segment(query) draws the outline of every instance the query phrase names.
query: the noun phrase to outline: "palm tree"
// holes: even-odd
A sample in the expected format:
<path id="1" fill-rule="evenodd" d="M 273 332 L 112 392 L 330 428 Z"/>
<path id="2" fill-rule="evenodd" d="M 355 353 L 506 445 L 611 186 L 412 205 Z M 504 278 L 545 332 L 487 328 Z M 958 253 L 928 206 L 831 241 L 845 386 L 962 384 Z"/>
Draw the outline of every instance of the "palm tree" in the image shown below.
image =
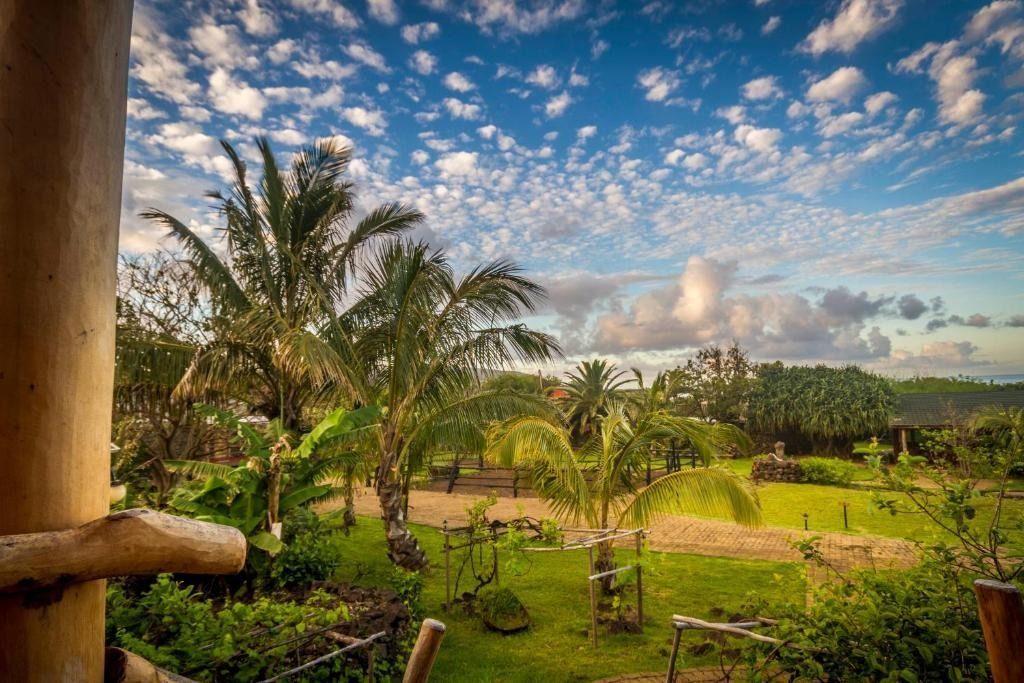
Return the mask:
<path id="1" fill-rule="evenodd" d="M 595 529 L 643 527 L 667 514 L 690 514 L 732 517 L 736 522 L 752 526 L 760 523 L 760 505 L 746 482 L 729 469 L 710 466 L 714 453 L 726 444 L 747 444 L 744 434 L 729 424 L 711 425 L 695 419 L 672 416 L 663 410 L 627 412 L 621 405 L 597 420 L 597 428 L 581 449 L 575 449 L 568 425 L 533 416 L 517 417 L 491 430 L 488 457 L 507 466 L 522 464 L 531 466 L 535 491 L 550 504 L 556 515 L 576 525 L 582 522 Z M 655 447 L 671 439 L 688 440 L 703 459 L 705 467 L 667 474 L 645 487 L 637 485 Z M 597 569 L 604 572 L 615 567 L 611 543 L 599 544 Z"/>
<path id="2" fill-rule="evenodd" d="M 591 361 L 582 361 L 573 372 L 566 373 L 565 389 L 569 396 L 564 400 L 567 418 L 574 440 L 579 443 L 593 432 L 594 424 L 598 418 L 608 414 L 609 407 L 623 397 L 621 389 L 629 380 L 620 379 L 625 373 L 603 359 L 598 359 Z"/>
<path id="3" fill-rule="evenodd" d="M 374 209 L 353 225 L 353 196 L 351 184 L 342 179 L 351 159 L 350 150 L 325 139 L 296 153 L 287 172 L 281 170 L 266 139 L 257 139 L 264 174 L 256 189 L 248 185 L 246 165 L 228 142 L 221 142 L 234 170 L 235 179 L 229 193 L 210 192 L 224 218 L 225 255 L 176 218 L 155 208 L 141 214 L 167 227 L 189 257 L 197 276 L 209 292 L 212 315 L 228 322 L 217 326 L 218 335 L 196 353 L 177 389 L 181 395 L 200 396 L 212 390 L 242 400 L 270 419 L 280 418 L 285 429 L 296 430 L 302 425 L 304 408 L 333 377 L 308 356 L 315 343 L 316 328 L 323 326 L 348 291 L 355 267 L 367 248 L 410 229 L 422 221 L 422 213 L 392 202 Z"/>
<path id="4" fill-rule="evenodd" d="M 379 405 L 382 409 L 377 448 L 376 482 L 391 560 L 408 570 L 426 567 L 427 558 L 406 525 L 403 501 L 403 483 L 434 451 L 454 449 L 483 450 L 486 424 L 520 414 L 537 414 L 546 406 L 542 397 L 476 388 L 483 373 L 521 363 L 547 362 L 560 351 L 554 338 L 532 330 L 516 320 L 525 312 L 533 311 L 544 293 L 542 288 L 522 275 L 519 267 L 502 260 L 479 266 L 460 278 L 455 276 L 444 254 L 420 244 L 395 240 L 382 247 L 364 267 L 352 305 L 323 330 L 324 347 L 309 355 L 323 359 L 324 366 L 334 368 L 357 405 Z"/>

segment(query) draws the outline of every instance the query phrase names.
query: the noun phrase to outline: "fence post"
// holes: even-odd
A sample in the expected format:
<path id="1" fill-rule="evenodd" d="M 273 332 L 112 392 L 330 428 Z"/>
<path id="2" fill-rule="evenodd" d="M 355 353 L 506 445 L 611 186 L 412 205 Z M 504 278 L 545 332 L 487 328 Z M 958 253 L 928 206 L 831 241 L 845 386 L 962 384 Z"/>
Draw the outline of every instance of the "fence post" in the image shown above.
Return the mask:
<path id="1" fill-rule="evenodd" d="M 595 582 L 589 578 L 595 574 L 595 566 L 593 545 L 588 546 L 589 564 L 589 568 L 588 579 L 591 614 L 591 635 L 592 645 L 596 650 L 597 644 L 597 599 L 595 586 Z"/>
<path id="2" fill-rule="evenodd" d="M 638 623 L 641 633 L 643 630 L 643 584 L 642 580 L 643 566 L 641 561 L 642 557 L 642 548 L 644 535 L 642 529 L 636 534 L 637 574 L 637 601 Z"/>
<path id="3" fill-rule="evenodd" d="M 451 494 L 453 490 L 456 480 L 459 475 L 459 467 L 460 459 L 457 455 L 450 466 L 448 487 L 446 493 Z"/>
<path id="4" fill-rule="evenodd" d="M 975 580 L 974 585 L 978 608 L 994 683 L 1016 683 L 1024 680 L 1024 606 L 1019 589 L 1009 584 L 991 580 Z"/>
<path id="5" fill-rule="evenodd" d="M 409 659 L 403 679 L 403 683 L 423 683 L 427 682 L 446 630 L 445 625 L 441 622 L 428 618 L 423 621 L 417 640 Z"/>

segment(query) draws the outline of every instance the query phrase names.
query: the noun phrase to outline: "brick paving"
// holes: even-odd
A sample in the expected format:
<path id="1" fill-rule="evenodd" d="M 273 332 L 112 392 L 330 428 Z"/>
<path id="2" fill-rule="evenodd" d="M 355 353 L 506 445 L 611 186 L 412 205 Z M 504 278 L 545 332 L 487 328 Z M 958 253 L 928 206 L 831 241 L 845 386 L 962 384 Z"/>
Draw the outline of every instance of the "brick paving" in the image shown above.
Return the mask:
<path id="1" fill-rule="evenodd" d="M 769 527 L 751 529 L 724 521 L 669 515 L 650 528 L 649 545 L 652 550 L 742 559 L 781 561 L 802 561 L 802 555 L 790 546 L 790 542 L 808 536 L 806 531 Z M 912 566 L 918 558 L 914 543 L 898 539 L 825 532 L 817 532 L 819 547 L 827 560 L 841 571 L 855 567 L 874 566 L 879 568 Z M 482 494 L 446 493 L 442 491 L 416 490 L 410 494 L 409 517 L 412 522 L 440 528 L 445 520 L 452 526 L 464 525 L 467 520 L 465 509 L 481 498 Z M 533 497 L 499 497 L 489 514 L 492 519 L 508 519 L 524 515 L 541 518 L 553 516 L 544 501 Z M 377 500 L 371 489 L 364 489 L 355 501 L 358 515 L 379 516 Z M 815 582 L 824 577 L 820 571 L 811 571 L 810 578 Z"/>

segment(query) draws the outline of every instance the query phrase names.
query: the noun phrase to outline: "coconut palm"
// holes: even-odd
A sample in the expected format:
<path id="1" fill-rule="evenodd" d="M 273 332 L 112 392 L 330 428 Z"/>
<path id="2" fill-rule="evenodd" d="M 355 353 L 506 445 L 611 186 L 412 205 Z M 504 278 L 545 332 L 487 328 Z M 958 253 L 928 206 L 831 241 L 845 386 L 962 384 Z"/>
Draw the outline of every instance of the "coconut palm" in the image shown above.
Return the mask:
<path id="1" fill-rule="evenodd" d="M 167 227 L 189 257 L 196 274 L 208 291 L 212 315 L 230 322 L 216 327 L 220 332 L 194 356 L 177 390 L 183 395 L 200 396 L 212 390 L 243 400 L 270 419 L 280 418 L 286 430 L 300 428 L 305 407 L 331 378 L 306 358 L 318 328 L 322 326 L 349 288 L 354 268 L 367 248 L 412 228 L 422 220 L 422 213 L 395 203 L 384 204 L 354 223 L 352 187 L 344 178 L 351 152 L 326 139 L 297 152 L 288 171 L 281 170 L 266 139 L 256 140 L 264 171 L 257 187 L 249 186 L 246 165 L 229 143 L 222 142 L 235 176 L 229 194 L 210 193 L 224 219 L 224 255 L 179 219 L 153 208 L 141 215 Z"/>
<path id="2" fill-rule="evenodd" d="M 568 425 L 529 415 L 515 418 L 491 430 L 488 457 L 506 466 L 525 465 L 532 469 L 534 488 L 560 518 L 576 525 L 582 522 L 595 529 L 644 527 L 668 514 L 690 514 L 731 517 L 737 522 L 752 526 L 760 523 L 759 503 L 747 483 L 729 469 L 711 466 L 714 454 L 726 445 L 747 445 L 746 437 L 734 426 L 722 424 L 711 425 L 695 419 L 673 416 L 662 410 L 629 412 L 620 405 L 596 421 L 596 430 L 580 449 L 575 449 Z M 638 484 L 655 447 L 671 439 L 687 440 L 700 455 L 705 467 L 671 473 L 644 487 Z M 599 544 L 598 569 L 603 572 L 615 567 L 611 543 Z"/>
<path id="3" fill-rule="evenodd" d="M 629 380 L 621 378 L 625 373 L 603 359 L 597 359 L 592 361 L 584 361 L 577 365 L 573 372 L 566 373 L 565 390 L 569 396 L 564 401 L 564 409 L 574 438 L 578 444 L 593 432 L 596 420 L 607 414 L 612 405 L 623 398 L 622 388 Z"/>
<path id="4" fill-rule="evenodd" d="M 457 278 L 443 253 L 419 244 L 395 240 L 381 248 L 363 268 L 351 306 L 322 331 L 323 348 L 310 348 L 308 356 L 333 371 L 358 405 L 379 405 L 382 410 L 377 446 L 376 488 L 380 502 L 391 559 L 408 570 L 425 567 L 427 558 L 405 523 L 402 483 L 433 453 L 442 450 L 483 450 L 486 424 L 518 414 L 536 414 L 546 406 L 542 397 L 476 388 L 483 373 L 517 364 L 546 362 L 560 351 L 554 339 L 515 321 L 525 312 L 533 311 L 544 293 L 542 288 L 522 275 L 520 268 L 504 260 L 482 265 Z"/>

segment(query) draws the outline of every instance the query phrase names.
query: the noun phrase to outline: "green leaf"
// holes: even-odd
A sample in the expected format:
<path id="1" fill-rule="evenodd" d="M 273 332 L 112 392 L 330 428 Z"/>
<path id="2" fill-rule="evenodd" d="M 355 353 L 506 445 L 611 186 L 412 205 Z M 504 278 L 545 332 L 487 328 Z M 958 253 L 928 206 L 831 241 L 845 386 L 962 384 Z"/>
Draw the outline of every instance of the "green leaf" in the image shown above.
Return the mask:
<path id="1" fill-rule="evenodd" d="M 248 537 L 249 543 L 255 547 L 265 551 L 272 555 L 279 553 L 284 547 L 283 542 L 272 534 L 266 531 L 262 531 Z"/>

